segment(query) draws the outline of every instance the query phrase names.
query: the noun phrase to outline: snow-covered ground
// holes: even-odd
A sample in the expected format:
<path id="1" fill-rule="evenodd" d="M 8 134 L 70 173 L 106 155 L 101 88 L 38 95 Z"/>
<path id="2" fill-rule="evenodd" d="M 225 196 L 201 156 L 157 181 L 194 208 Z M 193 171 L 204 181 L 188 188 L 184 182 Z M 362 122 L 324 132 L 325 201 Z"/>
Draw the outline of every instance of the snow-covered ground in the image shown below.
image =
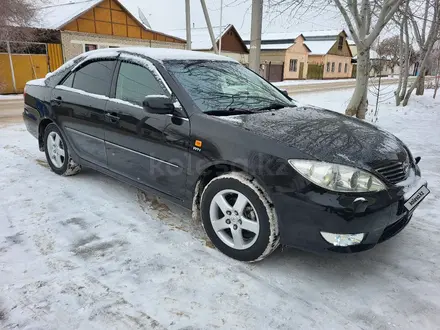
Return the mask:
<path id="1" fill-rule="evenodd" d="M 11 94 L 9 95 L 0 95 L 0 101 L 3 100 L 19 100 L 23 99 L 23 94 Z"/>
<path id="2" fill-rule="evenodd" d="M 199 225 L 192 222 L 189 212 L 89 169 L 73 177 L 59 177 L 50 171 L 43 154 L 38 151 L 36 140 L 27 132 L 22 124 L 9 124 L 0 128 L 0 264 L 0 329 L 284 329 L 438 329 L 440 324 L 440 129 L 440 100 L 433 102 L 430 90 L 424 97 L 414 98 L 408 108 L 396 108 L 390 104 L 381 104 L 378 124 L 401 138 L 411 149 L 415 156 L 422 156 L 421 169 L 430 186 L 431 193 L 418 209 L 408 227 L 394 238 L 377 246 L 372 250 L 355 255 L 328 254 L 317 255 L 292 249 L 280 249 L 264 261 L 256 264 L 246 264 L 231 260 L 211 247 Z M 353 90 L 304 94 L 296 97 L 301 101 L 342 111 Z"/>
<path id="3" fill-rule="evenodd" d="M 307 80 L 287 80 L 280 82 L 274 82 L 273 84 L 280 87 L 281 86 L 292 86 L 297 85 L 318 84 L 326 84 L 338 82 L 355 82 L 355 78 L 351 78 L 347 79 L 342 79 L 316 80 L 309 79 Z"/>
<path id="4" fill-rule="evenodd" d="M 338 83 L 351 82 L 355 83 L 355 78 L 349 78 L 345 79 L 325 79 L 327 80 L 320 79 L 315 80 L 311 79 L 303 80 L 287 80 L 280 82 L 274 82 L 273 84 L 280 87 L 285 86 L 307 85 L 310 84 L 325 84 Z M 382 77 L 381 79 L 386 81 L 387 80 L 395 80 L 399 77 L 395 76 L 393 77 Z M 376 80 L 379 78 L 371 78 Z"/>

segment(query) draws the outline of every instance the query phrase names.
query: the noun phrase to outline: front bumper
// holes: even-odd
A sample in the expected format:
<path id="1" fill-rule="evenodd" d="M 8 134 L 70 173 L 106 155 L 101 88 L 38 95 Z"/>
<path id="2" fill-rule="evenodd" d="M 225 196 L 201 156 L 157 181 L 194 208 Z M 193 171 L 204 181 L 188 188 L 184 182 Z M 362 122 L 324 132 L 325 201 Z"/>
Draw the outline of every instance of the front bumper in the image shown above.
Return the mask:
<path id="1" fill-rule="evenodd" d="M 331 192 L 308 183 L 303 187 L 304 182 L 300 183 L 296 182 L 295 191 L 284 189 L 272 195 L 274 204 L 278 217 L 282 245 L 295 247 L 306 250 L 319 251 L 327 250 L 337 252 L 358 252 L 369 249 L 399 233 L 409 222 L 416 207 L 409 211 L 404 207 L 405 202 L 422 186 L 427 186 L 427 182 L 418 175 L 414 175 L 412 179 L 381 192 L 358 194 L 347 194 Z M 365 233 L 365 236 L 360 244 L 343 247 L 330 244 L 321 236 L 321 231 L 330 233 L 349 234 Z M 366 201 L 361 204 L 355 202 L 360 198 Z"/>

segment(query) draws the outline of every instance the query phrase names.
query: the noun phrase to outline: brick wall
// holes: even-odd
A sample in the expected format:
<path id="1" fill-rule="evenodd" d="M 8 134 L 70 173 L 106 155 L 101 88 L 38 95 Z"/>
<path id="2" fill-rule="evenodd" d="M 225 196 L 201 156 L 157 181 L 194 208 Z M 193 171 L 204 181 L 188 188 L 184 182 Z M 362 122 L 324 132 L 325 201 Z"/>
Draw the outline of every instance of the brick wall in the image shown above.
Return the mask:
<path id="1" fill-rule="evenodd" d="M 84 52 L 84 44 L 94 44 L 98 45 L 98 48 L 105 48 L 109 46 L 141 46 L 157 48 L 168 48 L 185 49 L 186 44 L 182 43 L 162 42 L 164 41 L 147 40 L 123 37 L 110 36 L 76 32 L 62 31 L 61 36 L 63 50 L 64 62 Z"/>

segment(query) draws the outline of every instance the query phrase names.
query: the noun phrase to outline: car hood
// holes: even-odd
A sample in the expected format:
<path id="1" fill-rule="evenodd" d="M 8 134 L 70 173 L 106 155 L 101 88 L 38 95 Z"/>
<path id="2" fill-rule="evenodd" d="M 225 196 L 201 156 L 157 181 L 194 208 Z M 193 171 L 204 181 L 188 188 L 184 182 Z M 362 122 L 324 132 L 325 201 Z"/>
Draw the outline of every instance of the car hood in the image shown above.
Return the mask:
<path id="1" fill-rule="evenodd" d="M 362 168 L 374 168 L 391 161 L 404 161 L 408 159 L 408 154 L 403 143 L 393 135 L 369 123 L 331 111 L 319 108 L 306 106 L 307 107 L 292 107 L 252 114 L 218 117 L 228 122 L 243 129 L 278 141 L 322 161 L 356 166 Z"/>

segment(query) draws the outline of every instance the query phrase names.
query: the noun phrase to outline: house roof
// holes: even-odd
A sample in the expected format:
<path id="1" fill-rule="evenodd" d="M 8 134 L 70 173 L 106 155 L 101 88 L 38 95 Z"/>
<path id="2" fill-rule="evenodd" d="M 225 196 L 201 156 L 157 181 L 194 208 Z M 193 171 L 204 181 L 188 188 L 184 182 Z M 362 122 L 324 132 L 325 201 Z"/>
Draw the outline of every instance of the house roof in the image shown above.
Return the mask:
<path id="1" fill-rule="evenodd" d="M 206 26 L 201 28 L 191 28 L 191 49 L 196 50 L 210 50 L 213 48 L 208 29 Z M 240 34 L 238 32 L 232 24 L 227 24 L 229 25 L 223 26 L 220 30 L 220 27 L 214 27 L 213 30 L 216 41 L 217 42 L 229 31 L 232 29 L 239 35 L 240 40 L 243 44 L 243 47 L 247 49 L 245 44 L 241 38 Z M 180 29 L 171 31 L 170 33 L 179 37 L 186 40 L 186 29 Z"/>
<path id="2" fill-rule="evenodd" d="M 68 23 L 74 20 L 103 1 L 104 0 L 44 0 L 43 4 L 38 11 L 36 21 L 31 25 L 36 28 L 55 29 L 60 29 Z M 153 30 L 144 25 L 137 15 L 131 12 L 118 0 L 113 0 L 116 2 L 124 9 L 146 30 L 170 36 L 170 37 L 179 38 L 161 32 Z M 185 39 L 181 40 L 185 42 Z"/>
<path id="3" fill-rule="evenodd" d="M 262 33 L 262 41 L 261 50 L 284 50 L 289 48 L 295 43 L 295 39 L 299 36 L 302 35 L 304 39 L 304 44 L 310 51 L 310 55 L 323 55 L 328 53 L 328 52 L 334 44 L 338 36 L 344 30 L 322 30 L 318 31 L 293 32 L 277 33 Z M 245 41 L 249 49 L 250 37 L 249 35 L 245 37 Z"/>
<path id="4" fill-rule="evenodd" d="M 324 55 L 328 53 L 335 43 L 335 40 L 331 40 L 327 41 L 305 41 L 305 43 L 309 48 L 311 51 L 310 55 Z"/>
<path id="5" fill-rule="evenodd" d="M 330 37 L 336 39 L 337 37 L 344 30 L 320 30 L 318 31 L 295 31 L 291 32 L 271 33 L 262 33 L 262 42 L 272 40 L 272 41 L 295 40 L 299 35 L 303 35 L 303 36 L 307 41 L 307 38 L 315 38 L 317 37 L 325 39 Z M 250 42 L 250 34 L 241 36 L 246 43 Z"/>

